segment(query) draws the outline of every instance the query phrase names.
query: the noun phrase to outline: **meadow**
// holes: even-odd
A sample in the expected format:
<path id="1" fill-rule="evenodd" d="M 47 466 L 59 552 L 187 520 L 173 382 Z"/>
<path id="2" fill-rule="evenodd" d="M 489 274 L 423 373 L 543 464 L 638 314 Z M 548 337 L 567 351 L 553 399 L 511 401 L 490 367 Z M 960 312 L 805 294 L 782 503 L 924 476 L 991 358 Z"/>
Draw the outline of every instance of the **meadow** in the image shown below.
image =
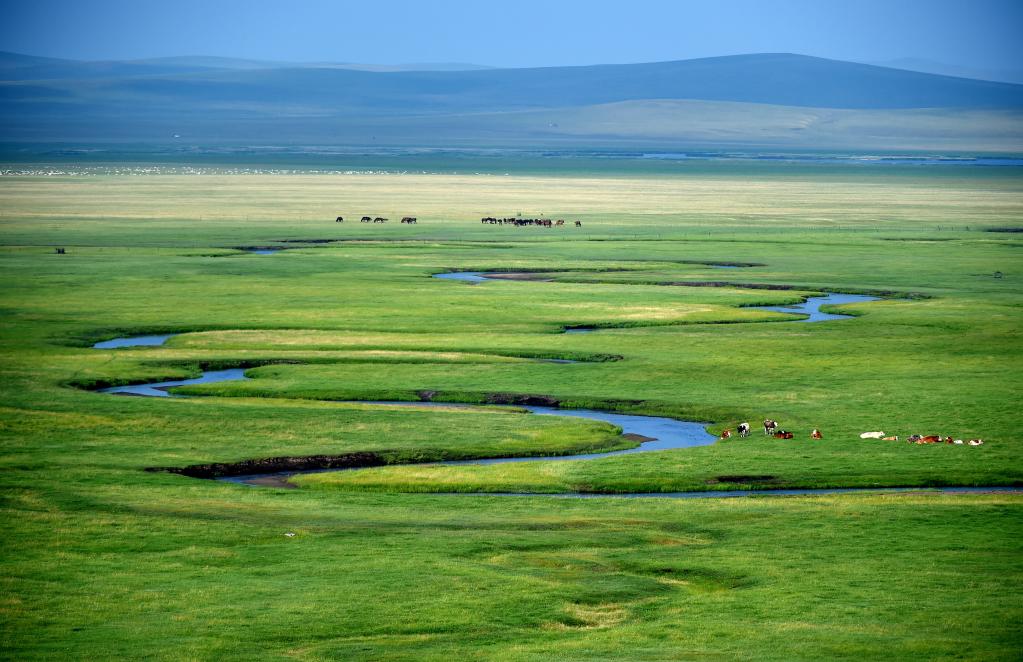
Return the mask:
<path id="1" fill-rule="evenodd" d="M 1007 493 L 957 495 L 928 492 L 695 500 L 497 496 L 486 492 L 601 493 L 780 487 L 1023 486 L 1023 451 L 1016 428 L 1021 383 L 1019 234 L 989 230 L 1020 227 L 1023 181 L 1017 168 L 808 166 L 733 164 L 587 165 L 575 170 L 416 174 L 99 173 L 1 177 L 0 407 L 3 556 L 0 590 L 3 656 L 12 659 L 588 659 L 1018 659 L 1021 644 L 1022 496 Z M 579 406 L 702 421 L 713 434 L 749 419 L 755 434 L 702 447 L 586 461 L 446 466 L 423 464 L 437 460 L 583 452 L 635 446 L 608 423 L 527 414 L 486 404 L 512 396 L 540 396 Z M 295 477 L 295 489 L 257 488 L 143 469 L 338 453 L 373 453 L 390 466 Z M 790 303 L 823 290 L 884 295 L 879 301 L 841 307 L 856 318 L 810 325 L 745 306 Z M 187 377 L 218 367 L 246 367 L 249 380 L 178 388 L 187 398 L 132 398 L 95 393 L 100 386 Z M 979 448 L 859 439 L 865 429 L 985 439 Z M 469 284 L 430 278 L 446 270 L 534 271 L 534 279 Z M 482 226 L 481 215 L 564 217 L 570 227 L 547 229 Z M 145 333 L 180 333 L 163 346 L 97 350 L 96 341 Z M 485 405 L 451 410 L 370 405 L 357 400 L 419 400 L 426 391 L 433 400 Z M 767 439 L 755 428 L 767 416 L 796 433 L 794 440 Z M 387 225 L 359 224 L 363 214 L 391 217 Z M 254 245 L 286 248 L 271 256 L 245 252 Z M 564 334 L 572 326 L 602 326 L 594 333 Z M 760 265 L 719 269 L 726 261 Z"/>

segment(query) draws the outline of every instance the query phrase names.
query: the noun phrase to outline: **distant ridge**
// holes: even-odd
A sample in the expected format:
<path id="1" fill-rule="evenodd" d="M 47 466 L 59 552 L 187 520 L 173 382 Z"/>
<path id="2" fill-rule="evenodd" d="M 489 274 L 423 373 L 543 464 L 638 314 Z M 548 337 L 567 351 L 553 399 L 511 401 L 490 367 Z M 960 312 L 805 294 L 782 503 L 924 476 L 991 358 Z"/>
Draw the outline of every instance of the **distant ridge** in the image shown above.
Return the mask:
<path id="1" fill-rule="evenodd" d="M 367 140 L 385 139 L 431 121 L 434 140 L 455 134 L 462 140 L 522 140 L 560 135 L 577 142 L 587 139 L 577 126 L 561 126 L 583 109 L 600 107 L 600 113 L 587 112 L 593 136 L 653 139 L 643 113 L 654 112 L 672 140 L 685 137 L 684 122 L 672 122 L 672 113 L 708 112 L 708 103 L 729 104 L 729 121 L 720 125 L 721 140 L 746 140 L 757 135 L 758 118 L 752 104 L 791 109 L 772 111 L 772 128 L 761 136 L 771 142 L 800 139 L 814 125 L 818 139 L 828 140 L 823 116 L 841 114 L 847 131 L 858 130 L 850 111 L 871 112 L 870 131 L 898 139 L 884 128 L 886 113 L 902 114 L 890 127 L 909 136 L 916 130 L 908 114 L 928 112 L 927 136 L 956 140 L 958 117 L 978 121 L 978 112 L 997 113 L 1000 129 L 987 142 L 988 147 L 1015 138 L 1013 115 L 1023 112 L 1023 85 L 960 78 L 784 53 L 768 53 L 652 63 L 516 69 L 404 70 L 406 66 L 458 67 L 474 65 L 399 65 L 291 64 L 217 58 L 165 58 L 132 62 L 85 63 L 0 53 L 0 140 L 55 138 L 134 139 L 172 134 L 260 141 L 266 131 L 308 139 L 349 140 L 356 125 Z M 546 112 L 554 114 L 543 128 L 526 124 Z M 700 116 L 705 136 L 714 139 L 713 126 Z M 616 119 L 614 109 L 628 109 Z"/>

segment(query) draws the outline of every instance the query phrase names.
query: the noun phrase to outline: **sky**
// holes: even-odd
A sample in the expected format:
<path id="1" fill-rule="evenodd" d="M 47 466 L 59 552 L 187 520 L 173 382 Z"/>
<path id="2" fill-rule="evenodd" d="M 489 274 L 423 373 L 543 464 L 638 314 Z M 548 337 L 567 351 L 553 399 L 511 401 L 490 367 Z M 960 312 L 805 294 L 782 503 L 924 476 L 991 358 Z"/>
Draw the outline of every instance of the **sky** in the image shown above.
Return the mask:
<path id="1" fill-rule="evenodd" d="M 619 0 L 517 0 L 513 2 L 449 0 L 171 0 L 0 0 L 0 50 L 43 56 L 92 60 L 208 55 L 295 62 L 354 62 L 383 64 L 453 62 L 515 67 L 647 62 L 761 52 L 789 52 L 865 63 L 917 58 L 961 66 L 1002 70 L 1023 68 L 1023 0 Z"/>

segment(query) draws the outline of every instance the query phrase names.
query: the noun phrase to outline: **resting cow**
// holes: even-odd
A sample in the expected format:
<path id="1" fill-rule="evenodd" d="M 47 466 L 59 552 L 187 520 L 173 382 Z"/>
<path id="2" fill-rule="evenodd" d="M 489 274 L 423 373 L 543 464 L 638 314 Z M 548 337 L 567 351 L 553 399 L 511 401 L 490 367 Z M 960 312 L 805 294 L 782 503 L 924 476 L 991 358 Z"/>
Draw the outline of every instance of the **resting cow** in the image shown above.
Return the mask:
<path id="1" fill-rule="evenodd" d="M 882 439 L 886 434 L 882 431 L 874 431 L 872 432 L 864 432 L 859 435 L 861 439 Z"/>
<path id="2" fill-rule="evenodd" d="M 794 433 L 784 430 L 777 430 L 773 435 L 774 438 L 779 439 L 794 439 Z"/>
<path id="3" fill-rule="evenodd" d="M 811 438 L 817 440 L 822 439 L 822 435 L 820 431 L 821 430 L 814 428 L 811 433 Z"/>
<path id="4" fill-rule="evenodd" d="M 720 434 L 720 439 L 727 439 L 731 437 L 731 431 L 730 429 L 726 429 Z"/>

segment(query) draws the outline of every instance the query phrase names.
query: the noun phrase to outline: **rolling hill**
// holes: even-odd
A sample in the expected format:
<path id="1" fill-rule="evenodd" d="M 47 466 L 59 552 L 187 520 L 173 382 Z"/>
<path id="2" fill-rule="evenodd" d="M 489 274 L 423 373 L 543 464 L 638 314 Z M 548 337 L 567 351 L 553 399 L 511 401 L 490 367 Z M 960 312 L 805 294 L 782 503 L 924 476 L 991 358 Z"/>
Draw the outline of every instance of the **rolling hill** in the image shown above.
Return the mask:
<path id="1" fill-rule="evenodd" d="M 1015 151 L 1023 144 L 1023 85 L 951 77 L 789 54 L 761 54 L 654 63 L 518 69 L 437 70 L 461 65 L 422 65 L 435 70 L 384 70 L 364 65 L 313 64 L 300 66 L 214 58 L 169 58 L 136 62 L 81 63 L 7 54 L 0 57 L 0 139 L 7 141 L 73 141 L 166 140 L 176 134 L 190 140 L 268 142 L 295 140 L 325 143 L 373 141 L 387 143 L 473 142 L 478 143 L 721 142 L 731 144 L 945 148 Z"/>

